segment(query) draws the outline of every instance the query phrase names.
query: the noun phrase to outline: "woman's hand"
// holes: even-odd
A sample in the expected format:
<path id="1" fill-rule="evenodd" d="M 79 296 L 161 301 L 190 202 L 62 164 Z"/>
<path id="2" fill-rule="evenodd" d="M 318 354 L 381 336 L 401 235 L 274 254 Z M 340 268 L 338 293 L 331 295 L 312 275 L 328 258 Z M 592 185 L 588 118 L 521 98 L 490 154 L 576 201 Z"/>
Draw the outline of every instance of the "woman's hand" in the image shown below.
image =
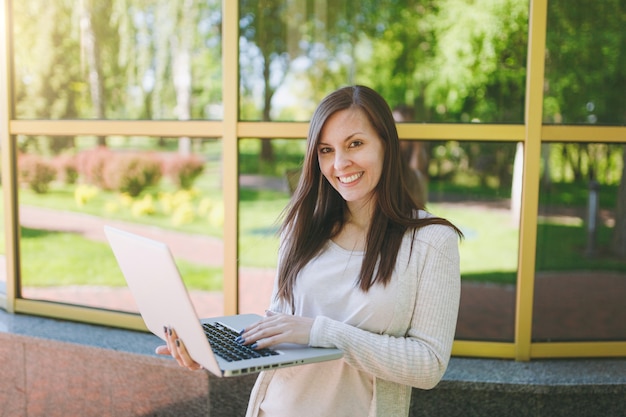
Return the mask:
<path id="1" fill-rule="evenodd" d="M 171 355 L 177 362 L 181 366 L 191 370 L 197 370 L 202 369 L 202 366 L 193 360 L 188 353 L 181 339 L 178 339 L 175 330 L 167 327 L 164 329 L 167 345 L 157 346 L 155 353 L 163 355 Z"/>
<path id="2" fill-rule="evenodd" d="M 309 345 L 310 332 L 315 319 L 304 317 L 277 313 L 266 311 L 267 316 L 254 324 L 243 330 L 238 340 L 242 344 L 249 345 L 253 348 L 258 349 L 270 347 L 282 343 L 292 343 L 305 345 Z"/>

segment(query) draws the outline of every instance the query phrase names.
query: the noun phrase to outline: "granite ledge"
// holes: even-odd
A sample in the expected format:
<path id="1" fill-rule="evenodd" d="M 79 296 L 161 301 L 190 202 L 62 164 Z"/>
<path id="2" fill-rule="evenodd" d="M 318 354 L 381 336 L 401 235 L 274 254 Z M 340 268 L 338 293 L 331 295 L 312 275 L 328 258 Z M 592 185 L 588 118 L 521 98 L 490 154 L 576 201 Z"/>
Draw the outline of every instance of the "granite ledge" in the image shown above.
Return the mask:
<path id="1" fill-rule="evenodd" d="M 154 352 L 156 346 L 162 343 L 161 339 L 149 333 L 121 329 L 42 317 L 19 314 L 11 314 L 0 308 L 0 332 L 11 333 L 39 338 L 90 346 L 125 352 L 147 355 L 158 356 Z"/>
<path id="2" fill-rule="evenodd" d="M 626 393 L 626 358 L 574 359 L 566 359 L 534 360 L 527 362 L 517 362 L 513 360 L 460 358 L 451 358 L 447 371 L 438 387 L 443 389 L 453 387 L 457 389 L 503 391 L 526 393 L 569 393 Z"/>
<path id="3" fill-rule="evenodd" d="M 453 357 L 444 376 L 437 389 L 474 390 L 519 393 L 548 393 L 554 394 L 597 393 L 626 393 L 626 358 L 533 360 L 528 362 L 520 362 L 504 359 L 486 359 Z M 0 309 L 0 332 L 11 333 L 145 355 L 156 356 L 153 349 L 163 341 L 152 334 L 127 330 L 28 315 L 12 314 Z"/>

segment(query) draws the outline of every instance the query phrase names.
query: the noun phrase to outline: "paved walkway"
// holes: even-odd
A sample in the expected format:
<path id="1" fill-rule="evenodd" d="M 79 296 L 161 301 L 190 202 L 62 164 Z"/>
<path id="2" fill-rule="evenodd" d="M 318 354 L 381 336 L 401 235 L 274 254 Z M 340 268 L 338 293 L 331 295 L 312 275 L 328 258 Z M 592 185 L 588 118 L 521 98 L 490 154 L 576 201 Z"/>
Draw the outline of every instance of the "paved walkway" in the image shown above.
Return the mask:
<path id="1" fill-rule="evenodd" d="M 626 275 L 616 273 L 573 272 L 569 273 L 537 273 L 535 285 L 533 336 L 539 340 L 626 340 Z M 457 338 L 466 339 L 511 341 L 513 337 L 516 290 L 514 286 L 463 282 Z M 212 237 L 192 235 L 160 229 L 155 227 L 107 220 L 106 223 L 156 239 L 166 242 L 170 247 L 175 257 L 206 265 L 221 265 L 223 254 L 221 241 Z M 22 292 L 26 298 L 50 300 L 125 311 L 136 311 L 134 301 L 126 288 L 91 287 L 76 286 L 72 287 L 40 288 L 25 287 Z M 103 230 L 104 220 L 94 216 L 21 206 L 20 217 L 22 225 L 31 228 L 79 233 L 89 239 L 105 241 Z M 261 313 L 265 310 L 270 297 L 274 273 L 272 269 L 253 269 L 243 268 L 240 272 L 240 311 Z M 200 316 L 210 316 L 221 315 L 223 311 L 223 299 L 221 293 L 197 291 L 192 291 L 190 295 Z"/>
<path id="2" fill-rule="evenodd" d="M 167 243 L 175 259 L 183 259 L 203 266 L 221 266 L 223 262 L 223 246 L 221 240 L 210 236 L 194 235 L 133 223 L 113 221 L 90 215 L 72 212 L 68 212 L 36 207 L 20 206 L 20 221 L 23 226 L 36 229 L 76 233 L 92 240 L 107 242 L 103 228 L 106 224 Z M 23 296 L 29 298 L 81 304 L 101 308 L 136 312 L 137 308 L 127 288 L 80 286 L 66 286 L 62 287 L 23 287 Z M 274 269 L 240 268 L 240 285 L 242 289 L 249 288 L 253 291 L 242 291 L 240 295 L 240 311 L 246 313 L 251 312 L 262 313 L 266 308 L 271 295 L 274 273 Z M 214 316 L 223 314 L 223 295 L 219 292 L 189 291 L 199 316 Z"/>

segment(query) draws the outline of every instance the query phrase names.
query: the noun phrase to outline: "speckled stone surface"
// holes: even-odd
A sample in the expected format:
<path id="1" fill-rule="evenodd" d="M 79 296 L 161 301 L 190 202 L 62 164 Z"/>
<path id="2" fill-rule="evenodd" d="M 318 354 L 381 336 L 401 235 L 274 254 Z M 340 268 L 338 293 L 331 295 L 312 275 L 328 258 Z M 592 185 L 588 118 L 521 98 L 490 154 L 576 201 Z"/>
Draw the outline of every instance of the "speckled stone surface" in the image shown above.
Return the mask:
<path id="1" fill-rule="evenodd" d="M 0 310 L 0 361 L 3 371 L 0 380 L 0 416 L 113 416 L 208 416 L 210 407 L 209 378 L 207 372 L 192 372 L 182 369 L 172 360 L 159 357 L 152 352 L 160 339 L 148 334 L 35 317 L 8 314 Z"/>
<path id="2" fill-rule="evenodd" d="M 148 356 L 9 333 L 0 333 L 0 361 L 4 367 L 0 385 L 0 415 L 13 416 L 183 416 L 208 415 L 209 405 L 208 392 L 208 378 L 205 372 L 195 373 L 182 370 L 174 362 Z"/>
<path id="3" fill-rule="evenodd" d="M 192 372 L 179 368 L 172 360 L 154 355 L 154 348 L 161 340 L 150 334 L 37 317 L 9 314 L 0 309 L 0 362 L 3 368 L 0 383 L 0 416 L 197 416 L 226 417 L 243 416 L 255 375 L 224 379 L 213 377 L 204 372 Z M 504 360 L 452 358 L 444 378 L 435 389 L 427 391 L 414 389 L 410 416 L 464 417 L 481 416 L 560 417 L 626 417 L 626 359 L 592 359 L 538 360 L 527 362 Z"/>
<path id="4" fill-rule="evenodd" d="M 582 359 L 560 360 L 537 360 L 529 362 L 518 362 L 507 360 L 452 358 L 444 378 L 435 389 L 428 391 L 413 389 L 411 416 L 480 417 L 484 416 L 513 417 L 626 417 L 626 359 Z"/>
<path id="5" fill-rule="evenodd" d="M 154 356 L 154 348 L 161 343 L 160 339 L 151 334 L 66 321 L 27 315 L 15 314 L 10 314 L 0 308 L 0 332 L 30 336 L 115 350 Z"/>

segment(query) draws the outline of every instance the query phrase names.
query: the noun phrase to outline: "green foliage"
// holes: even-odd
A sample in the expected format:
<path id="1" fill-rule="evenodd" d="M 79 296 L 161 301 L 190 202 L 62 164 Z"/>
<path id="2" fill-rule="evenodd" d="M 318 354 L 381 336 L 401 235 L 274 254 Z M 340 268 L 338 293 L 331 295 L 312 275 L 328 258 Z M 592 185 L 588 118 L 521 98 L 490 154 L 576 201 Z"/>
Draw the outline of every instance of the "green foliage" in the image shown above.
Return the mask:
<path id="1" fill-rule="evenodd" d="M 547 34 L 545 84 L 547 88 L 544 105 L 544 118 L 546 122 L 559 123 L 622 124 L 626 122 L 626 102 L 623 96 L 626 77 L 626 56 L 623 52 L 626 36 L 624 29 L 626 22 L 626 9 L 622 0 L 605 0 L 601 2 L 573 2 L 565 0 L 550 0 L 548 4 L 548 30 Z"/>
<path id="2" fill-rule="evenodd" d="M 272 143 L 276 160 L 273 162 L 265 161 L 260 157 L 261 147 L 261 141 L 254 139 L 243 139 L 239 141 L 239 165 L 241 174 L 260 174 L 266 176 L 279 177 L 284 178 L 286 171 L 289 169 L 301 166 L 305 150 L 306 145 L 304 140 L 273 140 Z"/>
<path id="3" fill-rule="evenodd" d="M 540 189 L 539 201 L 540 205 L 549 207 L 560 206 L 573 208 L 577 208 L 583 213 L 588 205 L 590 189 L 589 183 L 583 182 L 576 183 L 564 182 L 555 182 L 547 185 L 542 185 Z M 613 185 L 601 184 L 598 191 L 599 203 L 599 208 L 606 210 L 614 210 L 617 204 L 618 186 Z"/>
<path id="4" fill-rule="evenodd" d="M 615 144 L 593 143 L 553 143 L 547 146 L 547 166 L 544 170 L 544 182 L 564 182 L 581 183 L 595 180 L 604 185 L 616 185 L 621 181 L 621 172 L 623 164 L 623 145 Z"/>
<path id="5" fill-rule="evenodd" d="M 170 118 L 218 118 L 221 99 L 221 0 L 175 2 L 160 0 L 86 1 L 61 0 L 42 4 L 38 1 L 26 0 L 12 3 L 15 24 L 16 64 L 16 114 L 21 118 L 73 119 L 78 118 L 161 119 Z M 66 140 L 53 146 L 56 152 L 72 144 Z M 188 86 L 180 80 L 194 79 L 193 85 Z"/>

